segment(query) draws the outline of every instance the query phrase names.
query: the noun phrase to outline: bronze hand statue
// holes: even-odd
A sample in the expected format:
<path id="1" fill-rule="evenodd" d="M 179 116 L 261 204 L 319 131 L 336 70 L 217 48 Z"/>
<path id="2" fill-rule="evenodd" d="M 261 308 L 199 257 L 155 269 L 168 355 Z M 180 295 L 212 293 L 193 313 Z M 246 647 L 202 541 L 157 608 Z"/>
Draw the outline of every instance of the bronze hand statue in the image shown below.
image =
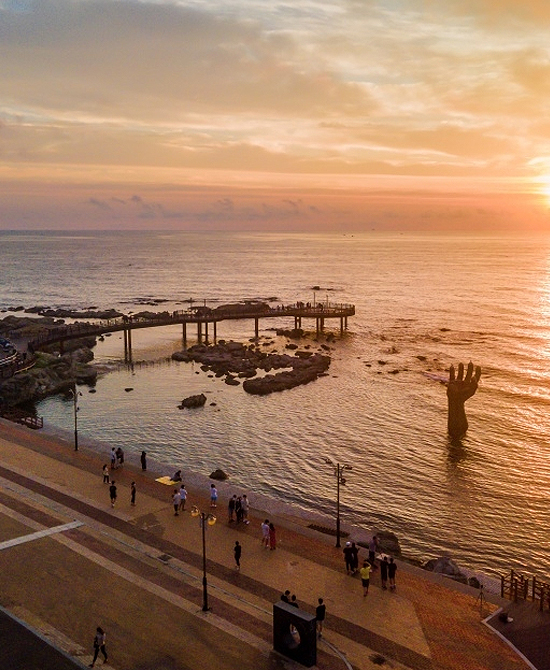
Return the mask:
<path id="1" fill-rule="evenodd" d="M 468 422 L 466 416 L 464 404 L 470 398 L 474 395 L 477 390 L 479 380 L 481 376 L 481 367 L 477 366 L 474 374 L 474 367 L 472 362 L 470 361 L 467 367 L 466 375 L 464 378 L 464 366 L 461 362 L 458 366 L 458 371 L 455 378 L 455 367 L 451 365 L 449 373 L 449 381 L 447 385 L 448 411 L 448 429 L 449 435 L 453 438 L 462 438 L 468 429 Z"/>

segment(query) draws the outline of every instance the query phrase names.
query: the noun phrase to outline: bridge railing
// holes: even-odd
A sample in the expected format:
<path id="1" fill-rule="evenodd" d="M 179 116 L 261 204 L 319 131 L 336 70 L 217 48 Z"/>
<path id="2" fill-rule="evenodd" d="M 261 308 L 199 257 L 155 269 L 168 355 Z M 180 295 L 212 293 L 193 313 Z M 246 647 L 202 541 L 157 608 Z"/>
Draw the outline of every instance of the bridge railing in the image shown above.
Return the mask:
<path id="1" fill-rule="evenodd" d="M 35 349 L 45 344 L 78 337 L 95 336 L 112 329 L 122 329 L 126 326 L 130 327 L 138 325 L 180 323 L 184 322 L 193 323 L 201 321 L 217 321 L 235 319 L 247 319 L 279 316 L 346 316 L 355 314 L 355 306 L 351 304 L 341 303 L 320 302 L 315 304 L 298 302 L 291 304 L 254 310 L 245 306 L 241 309 L 236 309 L 225 311 L 217 308 L 213 309 L 206 307 L 170 312 L 150 313 L 146 315 L 133 315 L 98 321 L 94 323 L 86 322 L 81 322 L 59 326 L 49 329 L 45 328 L 43 332 L 33 337 L 29 344 Z"/>

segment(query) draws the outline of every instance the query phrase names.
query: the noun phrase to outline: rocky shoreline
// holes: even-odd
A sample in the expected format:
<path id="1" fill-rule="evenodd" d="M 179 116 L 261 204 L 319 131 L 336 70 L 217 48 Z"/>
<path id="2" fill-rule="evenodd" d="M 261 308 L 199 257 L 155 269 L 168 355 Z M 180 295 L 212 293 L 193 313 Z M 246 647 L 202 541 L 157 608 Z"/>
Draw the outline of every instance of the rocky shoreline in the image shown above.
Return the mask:
<path id="1" fill-rule="evenodd" d="M 94 337 L 64 341 L 62 349 L 58 344 L 50 344 L 28 357 L 27 344 L 46 332 L 65 327 L 64 317 L 111 318 L 120 314 L 112 310 L 98 312 L 92 309 L 82 311 L 36 307 L 24 311 L 42 315 L 38 317 L 29 317 L 9 315 L 0 321 L 0 334 L 17 343 L 19 351 L 29 365 L 17 374 L 0 381 L 0 405 L 12 407 L 28 403 L 61 393 L 65 393 L 76 384 L 95 385 L 99 372 L 98 367 L 93 365 L 93 350 L 98 340 Z M 226 384 L 236 386 L 241 384 L 245 392 L 255 395 L 265 395 L 286 390 L 312 382 L 326 374 L 331 362 L 329 354 L 330 347 L 324 343 L 319 345 L 319 351 L 311 351 L 311 344 L 307 343 L 301 348 L 293 340 L 300 340 L 307 335 L 301 330 L 276 332 L 278 336 L 288 338 L 285 347 L 289 353 L 281 353 L 274 349 L 265 352 L 261 347 L 275 346 L 273 339 L 260 342 L 260 338 L 251 340 L 247 345 L 239 342 L 221 340 L 216 344 L 197 344 L 172 355 L 172 359 L 183 362 L 199 362 L 203 371 L 224 379 Z"/>

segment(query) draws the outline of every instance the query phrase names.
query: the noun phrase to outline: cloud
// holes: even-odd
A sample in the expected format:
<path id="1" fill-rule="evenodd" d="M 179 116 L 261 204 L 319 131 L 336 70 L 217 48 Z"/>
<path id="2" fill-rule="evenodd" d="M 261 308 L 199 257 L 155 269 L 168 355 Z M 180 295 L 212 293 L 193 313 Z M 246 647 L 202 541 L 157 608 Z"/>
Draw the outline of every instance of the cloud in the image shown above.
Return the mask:
<path id="1" fill-rule="evenodd" d="M 110 205 L 106 202 L 97 198 L 88 198 L 87 203 L 96 207 L 104 211 L 112 211 L 112 209 Z"/>
<path id="2" fill-rule="evenodd" d="M 100 214 L 157 221 L 196 215 L 210 221 L 239 216 L 246 220 L 267 220 L 273 211 L 285 219 L 329 211 L 294 190 L 299 174 L 319 194 L 318 184 L 358 177 L 361 187 L 376 175 L 428 179 L 460 177 L 506 179 L 540 176 L 543 167 L 536 158 L 550 154 L 550 10 L 543 0 L 450 0 L 446 3 L 433 0 L 302 0 L 292 4 L 249 0 L 0 0 L 0 173 L 13 184 L 31 179 L 95 185 L 78 201 L 86 217 Z M 119 193 L 146 194 L 145 185 L 153 184 L 191 198 L 188 185 L 231 183 L 232 187 L 207 204 L 193 191 L 196 201 L 181 208 L 176 198 L 136 200 Z M 244 207 L 235 194 L 244 190 L 243 173 L 277 184 L 285 176 L 287 193 Z"/>
<path id="3" fill-rule="evenodd" d="M 246 109 L 284 114 L 323 114 L 326 109 L 361 108 L 369 103 L 369 96 L 352 82 L 344 81 L 315 59 L 308 64 L 297 43 L 283 34 L 272 35 L 254 21 L 221 16 L 203 9 L 131 0 L 94 0 L 79 2 L 72 0 L 35 0 L 26 14 L 4 11 L 0 25 L 0 55 L 5 65 L 1 76 L 4 93 L 18 105 L 41 110 L 45 117 L 60 106 L 75 118 L 92 119 L 97 115 L 115 121 L 121 119 L 162 120 L 168 123 L 187 118 L 192 113 L 199 114 Z"/>

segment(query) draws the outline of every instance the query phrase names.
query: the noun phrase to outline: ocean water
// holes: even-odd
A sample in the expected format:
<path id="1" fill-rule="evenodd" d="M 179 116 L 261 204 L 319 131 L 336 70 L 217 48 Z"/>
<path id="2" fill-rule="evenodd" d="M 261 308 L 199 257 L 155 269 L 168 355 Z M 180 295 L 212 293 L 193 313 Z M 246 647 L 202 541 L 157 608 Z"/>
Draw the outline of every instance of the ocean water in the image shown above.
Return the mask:
<path id="1" fill-rule="evenodd" d="M 339 320 L 326 328 L 338 336 L 331 346 L 329 375 L 303 387 L 265 397 L 252 396 L 201 371 L 199 366 L 171 361 L 171 353 L 182 348 L 180 326 L 133 331 L 133 369 L 119 364 L 124 355 L 121 334 L 114 334 L 96 347 L 96 361 L 112 365 L 114 370 L 98 379 L 96 394 L 81 387 L 79 426 L 80 438 L 123 446 L 130 458 L 143 450 L 169 468 L 207 474 L 218 467 L 226 471 L 234 488 L 288 503 L 305 512 L 334 516 L 336 483 L 324 457 L 353 466 L 341 491 L 342 523 L 395 532 L 405 553 L 422 560 L 449 553 L 460 565 L 494 575 L 514 569 L 549 580 L 550 576 L 550 237 L 532 238 L 378 234 L 340 235 L 142 233 L 4 233 L 0 233 L 1 309 L 25 306 L 117 308 L 127 313 L 148 309 L 185 309 L 190 301 L 211 306 L 250 298 L 289 303 L 297 300 L 355 303 L 356 311 L 343 338 L 339 338 Z M 470 429 L 460 444 L 451 444 L 446 433 L 447 408 L 444 380 L 450 365 L 471 360 L 483 369 L 478 393 L 466 403 Z M 37 405 L 48 429 L 73 429 L 73 403 L 52 397 Z M 218 338 L 246 341 L 254 334 L 253 321 L 218 323 Z M 279 346 L 273 327 L 292 327 L 292 321 L 260 320 L 261 340 Z M 184 412 L 176 408 L 183 397 L 204 391 L 208 402 L 200 411 Z M 196 333 L 188 327 L 190 343 Z M 161 299 L 157 308 L 146 304 Z"/>

